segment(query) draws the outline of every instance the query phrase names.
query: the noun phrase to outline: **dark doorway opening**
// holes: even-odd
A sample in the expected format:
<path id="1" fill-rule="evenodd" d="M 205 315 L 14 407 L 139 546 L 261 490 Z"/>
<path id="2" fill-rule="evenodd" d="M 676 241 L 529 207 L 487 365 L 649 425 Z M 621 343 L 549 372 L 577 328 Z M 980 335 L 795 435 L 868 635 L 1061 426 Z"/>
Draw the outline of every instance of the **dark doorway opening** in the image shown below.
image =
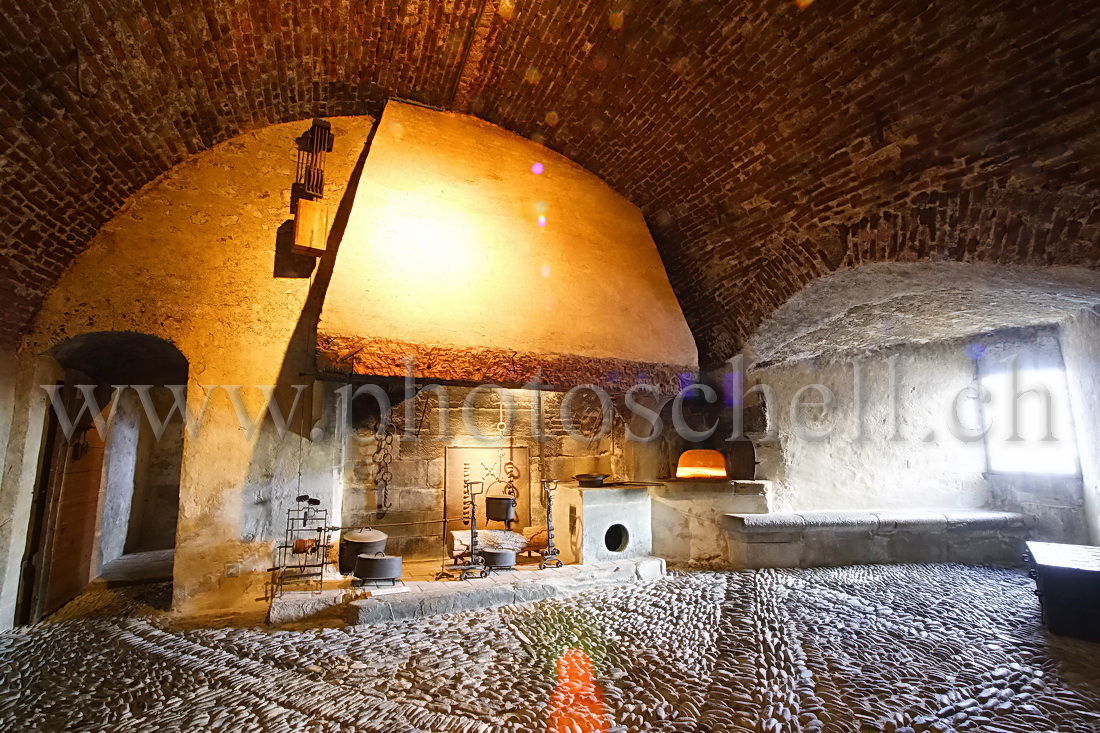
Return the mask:
<path id="1" fill-rule="evenodd" d="M 16 623 L 32 623 L 46 617 L 80 593 L 96 577 L 109 582 L 134 582 L 170 579 L 175 542 L 184 431 L 183 417 L 173 406 L 185 398 L 188 363 L 181 353 L 165 340 L 139 333 L 101 332 L 78 336 L 58 346 L 52 354 L 67 371 L 48 403 L 38 476 L 21 572 Z"/>

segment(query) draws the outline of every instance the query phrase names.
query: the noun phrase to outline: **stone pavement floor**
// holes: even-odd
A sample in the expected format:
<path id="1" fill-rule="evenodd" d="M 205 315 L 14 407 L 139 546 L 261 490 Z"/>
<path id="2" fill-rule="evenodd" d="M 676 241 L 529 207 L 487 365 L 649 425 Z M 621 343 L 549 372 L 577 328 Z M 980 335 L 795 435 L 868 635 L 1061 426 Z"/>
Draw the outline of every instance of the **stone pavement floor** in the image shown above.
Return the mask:
<path id="1" fill-rule="evenodd" d="M 161 611 L 170 589 L 157 585 L 88 592 L 46 622 L 0 634 L 0 729 L 15 731 L 544 731 L 562 654 L 590 660 L 609 731 L 853 731 L 1100 732 L 1100 645 L 1049 636 L 1040 626 L 1032 582 L 1020 571 L 960 566 L 902 565 L 829 569 L 678 573 L 659 580 L 525 605 L 372 626 L 295 630 L 178 627 Z M 557 718 L 571 702 L 573 692 L 560 686 L 554 694 Z"/>

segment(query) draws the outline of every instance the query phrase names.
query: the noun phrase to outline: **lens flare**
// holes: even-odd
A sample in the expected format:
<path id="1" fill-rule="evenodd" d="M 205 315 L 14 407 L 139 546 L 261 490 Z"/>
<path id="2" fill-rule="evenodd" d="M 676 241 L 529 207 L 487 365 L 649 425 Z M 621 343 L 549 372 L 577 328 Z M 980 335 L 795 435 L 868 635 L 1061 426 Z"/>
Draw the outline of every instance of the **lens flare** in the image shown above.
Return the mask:
<path id="1" fill-rule="evenodd" d="M 525 81 L 531 84 L 537 84 L 541 78 L 541 72 L 534 66 L 529 66 L 524 74 Z"/>
<path id="2" fill-rule="evenodd" d="M 540 215 L 537 220 L 538 226 L 541 227 L 545 227 L 547 222 L 546 215 Z"/>
<path id="3" fill-rule="evenodd" d="M 531 167 L 531 172 L 536 175 L 541 175 L 544 170 L 544 165 L 540 162 L 535 162 Z"/>
<path id="4" fill-rule="evenodd" d="M 555 111 L 551 111 L 546 114 L 545 119 L 546 123 L 552 127 L 556 126 L 560 120 L 560 116 Z"/>
<path id="5" fill-rule="evenodd" d="M 582 649 L 572 648 L 564 652 L 557 662 L 556 684 L 549 698 L 547 726 L 548 733 L 601 733 L 609 731 L 608 715 L 599 686 L 594 680 L 592 662 Z"/>
<path id="6" fill-rule="evenodd" d="M 609 17 L 609 25 L 612 30 L 619 30 L 623 27 L 625 19 L 625 13 L 620 10 L 610 12 Z"/>

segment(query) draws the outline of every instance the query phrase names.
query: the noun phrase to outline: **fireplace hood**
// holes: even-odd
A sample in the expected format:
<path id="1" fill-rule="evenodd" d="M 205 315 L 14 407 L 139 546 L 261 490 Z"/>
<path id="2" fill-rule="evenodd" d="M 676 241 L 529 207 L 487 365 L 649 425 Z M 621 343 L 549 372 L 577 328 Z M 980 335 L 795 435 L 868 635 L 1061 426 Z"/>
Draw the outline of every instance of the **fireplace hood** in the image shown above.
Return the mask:
<path id="1" fill-rule="evenodd" d="M 375 133 L 336 257 L 318 325 L 317 360 L 320 372 L 389 377 L 404 376 L 408 357 L 415 356 L 417 377 L 444 381 L 523 385 L 540 373 L 543 383 L 560 388 L 593 383 L 615 391 L 643 381 L 674 392 L 682 375 L 697 370 L 697 349 L 641 212 L 594 175 L 543 146 L 466 115 L 435 111 L 404 103 L 388 102 Z"/>

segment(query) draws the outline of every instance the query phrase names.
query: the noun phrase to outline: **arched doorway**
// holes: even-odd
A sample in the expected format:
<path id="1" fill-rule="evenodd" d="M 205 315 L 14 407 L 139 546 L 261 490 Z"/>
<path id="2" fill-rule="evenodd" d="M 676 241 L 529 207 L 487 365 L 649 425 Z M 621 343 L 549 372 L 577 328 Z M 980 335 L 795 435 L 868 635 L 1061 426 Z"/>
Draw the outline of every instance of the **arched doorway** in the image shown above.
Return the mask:
<path id="1" fill-rule="evenodd" d="M 153 336 L 129 332 L 97 332 L 74 337 L 53 348 L 52 356 L 64 370 L 64 379 L 42 387 L 49 395 L 45 433 L 22 570 L 16 619 L 20 624 L 37 621 L 64 605 L 98 577 L 110 582 L 134 582 L 170 578 L 174 551 L 184 433 L 182 413 L 188 372 L 187 360 L 172 344 Z"/>

